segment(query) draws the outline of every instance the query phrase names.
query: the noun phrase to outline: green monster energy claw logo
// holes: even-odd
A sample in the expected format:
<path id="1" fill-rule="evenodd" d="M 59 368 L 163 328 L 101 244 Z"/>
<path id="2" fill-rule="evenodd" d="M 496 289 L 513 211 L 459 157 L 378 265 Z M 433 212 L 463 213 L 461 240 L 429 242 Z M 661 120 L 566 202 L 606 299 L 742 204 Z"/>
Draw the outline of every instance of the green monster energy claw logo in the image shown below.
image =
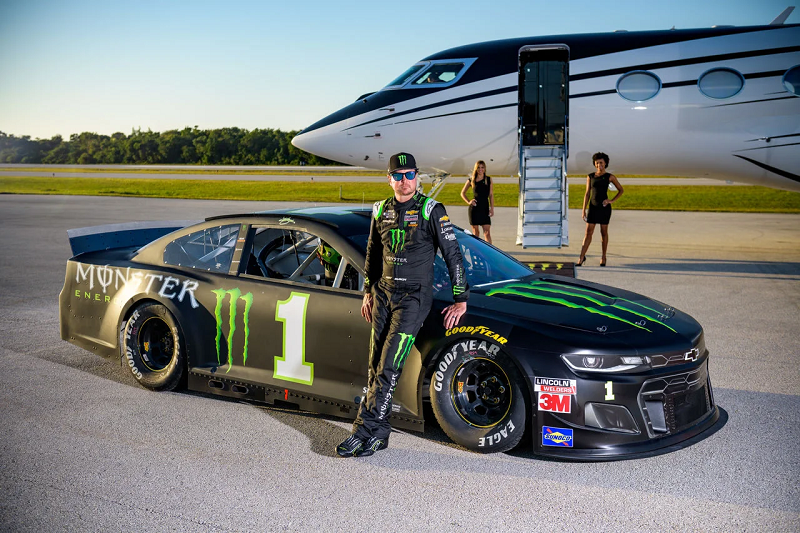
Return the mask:
<path id="1" fill-rule="evenodd" d="M 600 292 L 579 287 L 565 287 L 559 284 L 541 280 L 524 283 L 510 283 L 502 287 L 488 291 L 486 296 L 503 295 L 512 295 L 550 303 L 581 310 L 627 324 L 651 333 L 642 322 L 633 322 L 633 320 L 644 319 L 671 331 L 677 333 L 674 329 L 658 319 L 659 311 L 634 301 L 623 298 L 609 296 Z"/>
<path id="2" fill-rule="evenodd" d="M 406 163 L 407 158 L 405 154 L 401 154 L 399 155 L 398 156 L 398 161 L 399 161 L 401 165 L 405 165 Z"/>
<path id="3" fill-rule="evenodd" d="M 408 355 L 414 343 L 415 337 L 409 334 L 399 333 L 401 338 L 393 361 L 395 368 L 399 368 L 401 366 Z"/>
<path id="4" fill-rule="evenodd" d="M 243 364 L 245 366 L 248 355 L 249 327 L 249 315 L 253 300 L 253 294 L 249 293 L 242 295 L 238 288 L 229 290 L 220 289 L 212 290 L 216 297 L 215 315 L 216 321 L 216 345 L 217 361 L 221 366 L 220 354 L 222 331 L 222 308 L 223 302 L 226 296 L 230 295 L 229 316 L 229 331 L 227 341 L 227 359 L 228 369 L 226 373 L 230 371 L 233 361 L 233 343 L 236 326 L 237 304 L 240 299 L 245 302 L 243 317 L 244 327 Z"/>
<path id="5" fill-rule="evenodd" d="M 391 240 L 391 244 L 390 248 L 395 254 L 403 250 L 406 242 L 406 230 L 402 229 L 391 229 L 390 232 Z"/>

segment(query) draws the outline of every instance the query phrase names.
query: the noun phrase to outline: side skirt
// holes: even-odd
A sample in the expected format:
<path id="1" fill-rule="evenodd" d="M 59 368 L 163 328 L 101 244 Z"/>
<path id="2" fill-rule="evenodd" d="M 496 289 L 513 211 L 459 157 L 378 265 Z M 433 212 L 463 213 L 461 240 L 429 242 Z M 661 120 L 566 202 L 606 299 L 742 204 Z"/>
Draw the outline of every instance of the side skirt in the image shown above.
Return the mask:
<path id="1" fill-rule="evenodd" d="M 188 389 L 193 391 L 217 396 L 221 396 L 270 405 L 282 408 L 292 408 L 303 411 L 346 418 L 351 420 L 355 419 L 358 409 L 358 404 L 330 399 L 292 390 L 255 384 L 233 379 L 229 379 L 220 374 L 192 368 L 189 372 L 188 381 Z M 424 432 L 424 420 L 406 416 L 402 416 L 395 413 L 390 418 L 391 425 L 395 428 L 418 432 Z"/>

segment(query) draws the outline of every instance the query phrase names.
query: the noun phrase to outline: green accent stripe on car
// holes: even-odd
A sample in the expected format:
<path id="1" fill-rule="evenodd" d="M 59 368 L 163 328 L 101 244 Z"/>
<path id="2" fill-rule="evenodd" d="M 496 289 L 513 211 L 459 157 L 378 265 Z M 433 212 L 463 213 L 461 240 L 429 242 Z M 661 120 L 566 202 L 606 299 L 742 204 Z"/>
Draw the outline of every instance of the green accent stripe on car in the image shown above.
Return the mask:
<path id="1" fill-rule="evenodd" d="M 511 288 L 504 287 L 488 291 L 486 296 L 493 296 L 497 294 L 502 294 L 515 295 L 531 299 L 544 301 L 557 304 L 576 309 L 581 309 L 594 314 L 598 314 L 605 317 L 622 322 L 646 331 L 651 332 L 651 330 L 615 315 L 602 310 L 568 301 L 562 298 L 555 298 L 524 292 Z"/>
<path id="2" fill-rule="evenodd" d="M 534 281 L 529 284 L 513 283 L 505 286 L 504 288 L 513 288 L 535 290 L 566 295 L 587 300 L 601 307 L 610 307 L 621 310 L 639 317 L 647 319 L 664 327 L 677 334 L 677 331 L 660 321 L 656 318 L 647 314 L 635 311 L 625 306 L 615 303 L 605 303 L 597 299 L 587 295 L 577 293 L 578 289 L 576 287 L 574 292 L 572 287 L 566 289 L 558 284 Z M 587 292 L 611 301 L 615 300 L 595 291 L 587 291 L 581 292 Z M 635 304 L 636 302 L 620 298 L 619 300 L 626 302 Z M 656 313 L 656 311 L 645 306 L 641 306 Z"/>

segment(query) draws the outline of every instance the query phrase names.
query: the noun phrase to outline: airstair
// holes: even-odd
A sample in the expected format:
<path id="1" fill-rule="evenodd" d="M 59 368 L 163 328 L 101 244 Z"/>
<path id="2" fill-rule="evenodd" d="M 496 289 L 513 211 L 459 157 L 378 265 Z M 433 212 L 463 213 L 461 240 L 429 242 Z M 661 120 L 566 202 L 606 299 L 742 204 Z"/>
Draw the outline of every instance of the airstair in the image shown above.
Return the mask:
<path id="1" fill-rule="evenodd" d="M 517 244 L 527 247 L 560 247 L 569 245 L 568 216 L 568 193 L 565 146 L 561 145 L 521 146 L 520 152 L 518 225 Z"/>
<path id="2" fill-rule="evenodd" d="M 525 45 L 519 51 L 518 111 L 519 141 L 519 195 L 517 244 L 527 247 L 560 247 L 569 245 L 567 163 L 568 155 L 569 49 L 565 44 Z"/>

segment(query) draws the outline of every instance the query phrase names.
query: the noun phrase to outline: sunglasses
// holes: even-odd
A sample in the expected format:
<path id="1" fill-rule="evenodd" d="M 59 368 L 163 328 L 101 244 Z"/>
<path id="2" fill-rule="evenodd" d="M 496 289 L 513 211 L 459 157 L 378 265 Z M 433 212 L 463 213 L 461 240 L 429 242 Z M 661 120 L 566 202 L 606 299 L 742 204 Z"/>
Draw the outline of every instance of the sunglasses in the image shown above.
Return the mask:
<path id="1" fill-rule="evenodd" d="M 412 170 L 405 173 L 399 172 L 395 172 L 390 174 L 394 181 L 401 182 L 404 178 L 410 181 L 415 179 L 418 173 L 418 170 Z"/>

